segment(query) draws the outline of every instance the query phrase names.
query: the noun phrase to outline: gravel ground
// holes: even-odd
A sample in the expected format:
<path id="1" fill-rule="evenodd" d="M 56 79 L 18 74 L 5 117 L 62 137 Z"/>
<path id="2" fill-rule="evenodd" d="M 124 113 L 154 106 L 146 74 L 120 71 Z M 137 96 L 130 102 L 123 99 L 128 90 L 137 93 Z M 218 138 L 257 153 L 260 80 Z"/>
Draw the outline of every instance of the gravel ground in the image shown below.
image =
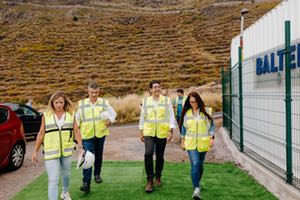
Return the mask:
<path id="1" fill-rule="evenodd" d="M 144 149 L 144 145 L 138 138 L 139 133 L 137 125 L 128 125 L 122 126 L 111 127 L 111 134 L 107 138 L 105 145 L 104 156 L 104 160 L 143 160 Z M 10 198 L 15 194 L 45 171 L 44 163 L 42 153 L 39 154 L 39 164 L 33 164 L 30 159 L 34 146 L 34 141 L 29 141 L 26 146 L 27 150 L 23 166 L 18 171 L 10 172 L 0 171 L 0 183 L 1 187 L 0 196 L 0 200 L 6 200 Z M 217 132 L 214 148 L 207 155 L 206 161 L 222 163 L 223 162 L 232 161 L 232 158 L 221 137 Z M 166 145 L 165 160 L 180 162 L 188 161 L 187 153 L 179 148 L 179 134 L 178 131 L 174 133 L 174 139 Z M 220 119 L 215 121 L 217 129 L 221 126 L 222 121 Z"/>

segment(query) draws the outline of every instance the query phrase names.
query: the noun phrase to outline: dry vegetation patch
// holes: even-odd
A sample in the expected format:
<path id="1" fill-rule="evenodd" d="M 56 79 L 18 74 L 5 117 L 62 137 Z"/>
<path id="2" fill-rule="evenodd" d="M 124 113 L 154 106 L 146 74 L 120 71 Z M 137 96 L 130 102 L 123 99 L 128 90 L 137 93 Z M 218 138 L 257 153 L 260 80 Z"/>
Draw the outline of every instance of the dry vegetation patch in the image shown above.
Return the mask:
<path id="1" fill-rule="evenodd" d="M 163 82 L 167 88 L 188 88 L 192 86 L 198 86 L 220 80 L 220 68 L 229 64 L 229 46 L 231 38 L 239 32 L 239 4 L 214 6 L 211 1 L 203 1 L 203 4 L 194 4 L 198 1 L 124 1 L 120 0 L 102 1 L 63 1 L 34 0 L 36 1 L 22 1 L 26 4 L 18 4 L 19 1 L 9 1 L 14 3 L 8 4 L 1 2 L 0 7 L 0 101 L 6 101 L 25 102 L 28 97 L 33 97 L 37 103 L 45 104 L 52 93 L 57 90 L 66 91 L 72 99 L 76 101 L 84 97 L 87 83 L 92 79 L 98 82 L 105 96 L 124 96 L 128 94 L 142 94 L 148 86 L 150 80 L 157 79 Z M 250 14 L 246 21 L 247 26 L 277 4 L 275 0 L 274 3 L 247 4 Z M 148 11 L 133 11 L 132 6 L 136 8 L 143 8 L 140 3 L 144 3 Z M 162 12 L 171 7 L 179 12 Z M 110 9 L 102 6 L 108 3 L 112 4 Z M 184 7 L 192 10 L 182 11 Z M 154 4 L 159 7 L 152 9 Z M 114 7 L 117 3 L 120 7 Z M 162 10 L 158 12 L 157 8 Z"/>

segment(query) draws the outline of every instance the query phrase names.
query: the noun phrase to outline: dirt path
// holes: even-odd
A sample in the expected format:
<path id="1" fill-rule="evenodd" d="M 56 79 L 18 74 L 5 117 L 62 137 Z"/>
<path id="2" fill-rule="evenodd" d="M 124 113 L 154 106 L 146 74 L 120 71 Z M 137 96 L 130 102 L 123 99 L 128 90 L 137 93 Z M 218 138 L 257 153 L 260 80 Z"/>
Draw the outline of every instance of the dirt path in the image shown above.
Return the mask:
<path id="1" fill-rule="evenodd" d="M 125 126 L 112 127 L 111 131 L 111 135 L 107 139 L 105 146 L 105 150 L 104 159 L 107 160 L 143 160 L 144 154 L 144 145 L 138 138 L 139 133 L 137 125 L 129 125 Z M 178 130 L 174 134 L 174 139 L 170 142 L 167 145 L 165 153 L 165 160 L 170 161 L 174 161 L 179 162 L 184 161 L 188 161 L 188 157 L 186 152 L 181 150 L 179 146 L 179 142 L 180 138 Z M 228 151 L 220 135 L 216 134 L 215 146 L 208 154 L 206 161 L 209 162 L 224 162 L 232 160 Z M 216 126 L 216 133 L 221 125 L 222 121 L 220 120 L 215 120 Z"/>
<path id="2" fill-rule="evenodd" d="M 111 135 L 107 139 L 105 145 L 104 160 L 143 160 L 144 149 L 144 145 L 138 138 L 139 133 L 137 125 L 128 125 L 124 126 L 111 127 Z M 31 164 L 30 157 L 34 147 L 34 141 L 29 141 L 27 144 L 27 152 L 23 166 L 18 170 L 14 172 L 6 172 L 0 171 L 0 183 L 1 187 L 0 196 L 0 200 L 6 200 L 10 198 L 20 191 L 24 187 L 45 171 L 44 164 L 41 152 L 39 155 L 40 161 L 38 165 Z M 232 160 L 231 156 L 222 139 L 222 135 L 216 134 L 215 146 L 208 154 L 206 161 L 209 162 L 226 162 Z M 165 160 L 179 162 L 188 161 L 187 153 L 179 148 L 179 133 L 175 131 L 173 141 L 168 143 L 165 154 Z M 215 121 L 217 129 L 221 126 L 222 121 L 220 119 Z"/>

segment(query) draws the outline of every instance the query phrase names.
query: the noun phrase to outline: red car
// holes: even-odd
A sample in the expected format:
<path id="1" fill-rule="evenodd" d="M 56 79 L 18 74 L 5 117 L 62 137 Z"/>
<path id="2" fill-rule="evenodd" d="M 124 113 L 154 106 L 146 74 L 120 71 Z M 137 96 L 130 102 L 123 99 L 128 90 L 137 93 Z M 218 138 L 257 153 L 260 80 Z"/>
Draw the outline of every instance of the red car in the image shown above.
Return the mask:
<path id="1" fill-rule="evenodd" d="M 14 112 L 9 107 L 4 105 L 0 105 L 0 168 L 9 167 L 7 168 L 11 170 L 15 170 L 19 169 L 22 165 L 24 160 L 26 149 L 25 136 L 22 122 L 20 120 Z"/>

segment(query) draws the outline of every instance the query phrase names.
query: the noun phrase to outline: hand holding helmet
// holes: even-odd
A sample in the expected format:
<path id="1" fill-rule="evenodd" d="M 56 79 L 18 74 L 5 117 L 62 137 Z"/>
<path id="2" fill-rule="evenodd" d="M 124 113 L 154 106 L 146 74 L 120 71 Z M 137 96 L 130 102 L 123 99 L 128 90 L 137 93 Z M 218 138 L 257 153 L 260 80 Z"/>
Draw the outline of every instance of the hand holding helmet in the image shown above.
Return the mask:
<path id="1" fill-rule="evenodd" d="M 77 163 L 76 169 L 79 169 L 77 168 L 82 167 L 84 169 L 88 169 L 92 167 L 94 163 L 95 159 L 95 157 L 93 153 L 89 151 L 81 151 L 78 158 Z"/>
<path id="2" fill-rule="evenodd" d="M 100 116 L 99 114 L 100 119 L 104 121 L 108 120 L 111 116 L 109 112 L 107 111 L 104 111 L 100 112 Z"/>
<path id="3" fill-rule="evenodd" d="M 105 123 L 106 128 L 103 130 L 101 131 L 105 131 L 107 128 L 111 123 L 110 119 L 111 115 L 108 111 L 104 111 L 100 113 L 100 119 L 106 122 Z"/>

